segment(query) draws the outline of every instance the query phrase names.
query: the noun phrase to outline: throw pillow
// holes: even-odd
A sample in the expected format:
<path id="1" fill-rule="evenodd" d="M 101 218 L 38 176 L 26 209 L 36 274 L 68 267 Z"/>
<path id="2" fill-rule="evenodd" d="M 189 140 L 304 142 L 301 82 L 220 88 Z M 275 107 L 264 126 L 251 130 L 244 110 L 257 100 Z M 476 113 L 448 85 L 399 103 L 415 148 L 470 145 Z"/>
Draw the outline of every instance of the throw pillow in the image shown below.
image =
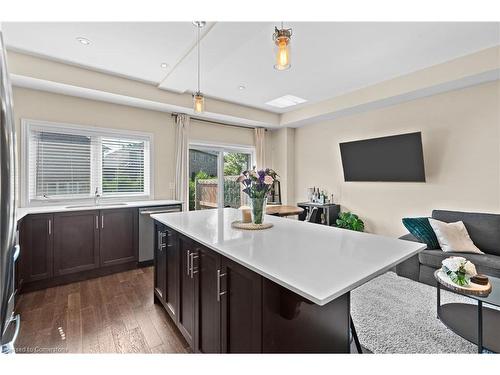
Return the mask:
<path id="1" fill-rule="evenodd" d="M 427 217 L 419 217 L 417 218 L 403 218 L 402 220 L 403 224 L 411 234 L 421 242 L 426 244 L 428 249 L 438 249 L 440 248 L 438 240 L 434 231 Z"/>
<path id="2" fill-rule="evenodd" d="M 484 254 L 481 250 L 476 247 L 472 241 L 463 222 L 461 221 L 451 223 L 447 223 L 433 219 L 429 219 L 430 224 L 434 230 L 441 248 L 444 252 L 454 252 L 473 253 Z"/>

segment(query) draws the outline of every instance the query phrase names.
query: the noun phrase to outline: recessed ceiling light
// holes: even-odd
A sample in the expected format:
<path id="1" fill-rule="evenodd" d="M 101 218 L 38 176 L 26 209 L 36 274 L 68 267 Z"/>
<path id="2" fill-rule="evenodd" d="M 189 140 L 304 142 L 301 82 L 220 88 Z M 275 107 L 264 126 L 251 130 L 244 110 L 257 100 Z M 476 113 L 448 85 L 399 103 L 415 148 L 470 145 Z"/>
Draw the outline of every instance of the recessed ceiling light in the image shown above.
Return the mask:
<path id="1" fill-rule="evenodd" d="M 163 68 L 167 68 L 169 65 L 166 63 L 164 62 L 160 64 L 160 67 Z"/>
<path id="2" fill-rule="evenodd" d="M 75 39 L 81 43 L 81 44 L 86 45 L 90 45 L 91 43 L 92 42 L 88 39 L 83 37 L 79 37 Z"/>
<path id="3" fill-rule="evenodd" d="M 243 85 L 239 85 L 238 88 L 240 90 L 245 90 L 246 88 L 247 87 Z"/>
<path id="4" fill-rule="evenodd" d="M 293 106 L 307 102 L 307 100 L 291 95 L 285 95 L 277 98 L 267 102 L 265 104 L 279 108 L 284 108 L 288 107 Z"/>

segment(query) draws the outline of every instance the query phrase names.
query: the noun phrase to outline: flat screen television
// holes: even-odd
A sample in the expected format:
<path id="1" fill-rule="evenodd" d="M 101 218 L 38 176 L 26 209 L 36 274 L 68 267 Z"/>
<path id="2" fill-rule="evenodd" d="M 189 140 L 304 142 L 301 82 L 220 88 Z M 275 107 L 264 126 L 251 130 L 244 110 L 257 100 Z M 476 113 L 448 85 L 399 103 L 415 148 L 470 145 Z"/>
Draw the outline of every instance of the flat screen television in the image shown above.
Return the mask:
<path id="1" fill-rule="evenodd" d="M 340 143 L 340 149 L 345 181 L 356 181 L 425 182 L 425 175 L 421 132 L 411 133 L 370 139 Z"/>

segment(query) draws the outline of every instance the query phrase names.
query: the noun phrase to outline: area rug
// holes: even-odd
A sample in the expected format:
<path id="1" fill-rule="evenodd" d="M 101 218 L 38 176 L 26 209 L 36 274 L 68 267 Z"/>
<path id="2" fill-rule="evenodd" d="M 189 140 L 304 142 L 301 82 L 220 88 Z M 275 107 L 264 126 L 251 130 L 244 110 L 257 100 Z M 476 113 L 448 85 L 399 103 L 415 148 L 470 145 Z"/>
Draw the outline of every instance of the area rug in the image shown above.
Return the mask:
<path id="1" fill-rule="evenodd" d="M 351 292 L 351 312 L 361 345 L 375 353 L 477 353 L 477 347 L 451 331 L 436 318 L 436 288 L 405 278 L 397 276 L 394 272 L 388 272 L 363 285 Z M 474 303 L 471 299 L 449 292 L 441 291 L 441 303 L 457 302 Z"/>

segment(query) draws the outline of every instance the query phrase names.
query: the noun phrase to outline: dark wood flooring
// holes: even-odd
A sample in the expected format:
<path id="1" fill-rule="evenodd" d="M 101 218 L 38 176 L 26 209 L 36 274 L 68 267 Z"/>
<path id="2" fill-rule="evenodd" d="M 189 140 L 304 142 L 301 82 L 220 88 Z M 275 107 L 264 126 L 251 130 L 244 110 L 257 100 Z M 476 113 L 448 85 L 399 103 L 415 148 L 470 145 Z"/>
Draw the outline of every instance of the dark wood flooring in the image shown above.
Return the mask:
<path id="1" fill-rule="evenodd" d="M 16 352 L 21 353 L 185 353 L 190 351 L 187 344 L 169 318 L 163 308 L 153 303 L 153 267 L 147 267 L 84 281 L 19 295 L 17 310 L 21 315 L 21 329 L 16 345 Z"/>

